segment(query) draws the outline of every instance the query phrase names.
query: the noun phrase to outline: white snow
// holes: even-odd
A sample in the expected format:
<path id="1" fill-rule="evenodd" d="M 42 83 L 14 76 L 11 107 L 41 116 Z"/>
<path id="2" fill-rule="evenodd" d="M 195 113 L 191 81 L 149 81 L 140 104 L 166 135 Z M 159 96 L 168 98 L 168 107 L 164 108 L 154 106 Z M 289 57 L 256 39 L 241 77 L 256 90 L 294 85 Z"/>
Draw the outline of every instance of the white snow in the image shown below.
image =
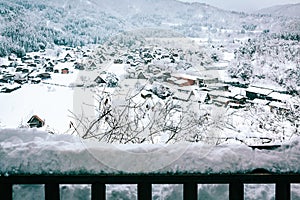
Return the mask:
<path id="1" fill-rule="evenodd" d="M 0 175 L 8 176 L 15 174 L 93 174 L 145 173 L 203 173 L 207 174 L 216 173 L 246 173 L 258 168 L 263 168 L 272 172 L 283 173 L 289 172 L 300 173 L 300 137 L 297 138 L 289 144 L 284 145 L 277 150 L 270 151 L 264 150 L 253 150 L 247 146 L 234 144 L 230 145 L 214 146 L 199 144 L 159 145 L 113 145 L 85 142 L 78 138 L 70 135 L 54 135 L 34 129 L 0 129 L 0 153 L 1 157 L 0 168 Z M 91 194 L 90 185 L 60 185 L 61 197 L 66 200 L 77 199 L 89 199 Z M 43 185 L 14 185 L 14 199 L 27 200 L 34 198 L 44 198 Z M 274 185 L 253 185 L 245 184 L 245 198 L 254 199 L 274 199 Z M 198 189 L 199 196 L 206 197 L 210 199 L 228 199 L 228 185 L 203 185 L 199 184 Z M 182 185 L 153 185 L 153 199 L 163 198 L 182 199 Z M 131 199 L 136 199 L 136 185 L 107 185 L 107 198 L 112 199 L 119 197 Z M 293 198 L 300 198 L 299 185 L 293 183 L 291 194 Z"/>
<path id="2" fill-rule="evenodd" d="M 105 69 L 107 73 L 108 72 L 115 74 L 119 80 L 123 80 L 125 75 L 126 75 L 127 71 L 126 73 L 126 67 L 128 67 L 124 64 L 112 64 L 110 65 Z"/>
<path id="3" fill-rule="evenodd" d="M 263 168 L 272 172 L 282 173 L 291 172 L 300 173 L 300 138 L 297 138 L 288 145 L 284 145 L 277 150 L 270 151 L 262 150 L 253 150 L 245 145 L 225 145 L 215 146 L 198 143 L 199 144 L 191 144 L 185 143 L 174 145 L 121 145 L 103 144 L 84 141 L 76 137 L 69 135 L 53 135 L 33 129 L 0 129 L 0 153 L 1 157 L 0 174 L 6 175 L 15 174 L 74 174 L 81 173 L 92 174 L 131 173 L 182 173 L 186 172 L 191 173 L 242 173 L 249 172 L 257 168 Z"/>
<path id="4" fill-rule="evenodd" d="M 54 128 L 59 132 L 63 133 L 68 129 L 69 119 L 70 114 L 69 110 L 73 110 L 73 95 L 74 91 L 70 88 L 66 87 L 61 87 L 53 85 L 33 84 L 27 84 L 22 86 L 22 88 L 11 93 L 2 93 L 0 96 L 1 107 L 0 112 L 0 118 L 1 124 L 8 128 L 14 128 L 19 125 L 25 125 L 32 115 L 38 115 L 41 119 L 45 120 L 46 125 L 52 128 Z"/>
<path id="5" fill-rule="evenodd" d="M 224 52 L 224 58 L 223 59 L 227 61 L 230 61 L 234 59 L 234 53 Z"/>
<path id="6" fill-rule="evenodd" d="M 273 93 L 273 90 L 265 88 L 261 88 L 252 86 L 250 86 L 246 91 L 255 93 L 265 95 L 269 95 L 272 91 Z"/>

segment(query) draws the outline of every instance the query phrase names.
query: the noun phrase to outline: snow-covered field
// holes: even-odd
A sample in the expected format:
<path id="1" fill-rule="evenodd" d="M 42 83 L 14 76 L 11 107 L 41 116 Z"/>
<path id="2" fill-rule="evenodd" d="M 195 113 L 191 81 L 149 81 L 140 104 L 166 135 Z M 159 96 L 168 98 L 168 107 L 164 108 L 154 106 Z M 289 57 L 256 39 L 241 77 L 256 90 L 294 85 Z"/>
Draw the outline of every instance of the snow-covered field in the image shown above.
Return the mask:
<path id="1" fill-rule="evenodd" d="M 34 115 L 38 115 L 43 119 L 45 119 L 46 124 L 50 127 L 54 127 L 60 132 L 65 132 L 67 127 L 68 121 L 67 116 L 71 113 L 68 113 L 68 109 L 73 110 L 73 91 L 71 88 L 48 85 L 24 85 L 22 88 L 12 93 L 4 94 L 0 95 L 1 108 L 0 113 L 1 118 L 0 120 L 2 124 L 6 127 L 15 127 L 19 125 L 26 125 L 27 121 Z"/>
<path id="2" fill-rule="evenodd" d="M 251 171 L 257 168 L 263 168 L 273 172 L 281 173 L 290 172 L 300 173 L 300 137 L 276 150 L 271 151 L 261 150 L 254 150 L 244 145 L 223 145 L 215 147 L 203 144 L 159 145 L 152 146 L 138 145 L 101 145 L 91 142 L 84 142 L 74 136 L 66 135 L 52 135 L 38 130 L 18 129 L 0 129 L 0 150 L 1 160 L 5 160 L 5 162 L 0 162 L 0 174 L 7 176 L 14 174 L 102 174 L 129 173 L 133 171 L 141 173 L 157 173 L 161 174 L 170 173 L 182 173 L 186 172 L 193 173 L 242 173 Z M 245 185 L 245 199 L 274 199 L 274 185 Z M 182 196 L 182 186 L 178 185 L 153 185 L 153 192 L 154 199 L 180 199 Z M 127 186 L 121 185 L 109 185 L 107 188 L 108 199 L 136 199 L 136 185 L 131 185 Z M 228 185 L 199 185 L 199 194 L 208 199 L 228 199 Z M 63 199 L 88 199 L 90 194 L 90 185 L 74 186 L 67 186 L 65 185 L 60 187 Z M 14 188 L 14 199 L 32 199 L 33 192 L 38 192 L 33 199 L 38 199 L 43 197 L 43 186 L 32 186 L 16 185 Z M 300 199 L 300 189 L 299 185 L 292 185 L 292 193 L 293 199 Z"/>
<path id="3" fill-rule="evenodd" d="M 26 84 L 22 86 L 22 88 L 11 93 L 1 93 L 0 98 L 1 105 L 0 114 L 0 124 L 6 128 L 15 128 L 21 125 L 26 125 L 28 120 L 34 115 L 38 115 L 41 119 L 45 120 L 46 128 L 52 129 L 56 132 L 63 133 L 68 130 L 68 125 L 70 121 L 69 117 L 71 113 L 69 111 L 73 111 L 73 106 L 74 90 L 68 86 L 76 80 L 77 75 L 76 73 L 67 75 L 59 74 L 54 74 L 52 79 L 46 81 L 47 84 Z M 58 83 L 65 86 L 58 86 L 53 84 Z"/>

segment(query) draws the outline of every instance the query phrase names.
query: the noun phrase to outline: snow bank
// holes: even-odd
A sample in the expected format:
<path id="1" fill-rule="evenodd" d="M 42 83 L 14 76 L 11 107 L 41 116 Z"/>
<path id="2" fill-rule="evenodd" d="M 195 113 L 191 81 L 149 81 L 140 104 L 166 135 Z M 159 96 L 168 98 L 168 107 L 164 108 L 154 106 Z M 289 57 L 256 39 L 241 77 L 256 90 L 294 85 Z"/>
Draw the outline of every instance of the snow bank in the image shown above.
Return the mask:
<path id="1" fill-rule="evenodd" d="M 207 174 L 212 173 L 243 173 L 251 171 L 257 168 L 263 168 L 273 172 L 281 173 L 290 172 L 300 173 L 300 137 L 293 141 L 288 145 L 284 145 L 280 148 L 272 151 L 260 150 L 254 150 L 244 145 L 227 145 L 213 146 L 202 144 L 153 145 L 109 145 L 83 141 L 76 137 L 68 135 L 53 135 L 33 129 L 0 129 L 0 174 L 4 175 L 17 174 L 98 174 L 131 173 L 203 173 Z"/>

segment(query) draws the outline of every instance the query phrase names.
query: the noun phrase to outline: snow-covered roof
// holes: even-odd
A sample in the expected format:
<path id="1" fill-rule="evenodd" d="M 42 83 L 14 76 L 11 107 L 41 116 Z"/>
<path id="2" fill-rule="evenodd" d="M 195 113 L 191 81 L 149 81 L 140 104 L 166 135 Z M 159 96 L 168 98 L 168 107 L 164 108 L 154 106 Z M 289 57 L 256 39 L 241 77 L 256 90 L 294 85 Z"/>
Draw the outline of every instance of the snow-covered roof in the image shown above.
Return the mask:
<path id="1" fill-rule="evenodd" d="M 272 93 L 268 95 L 270 97 L 275 100 L 279 100 L 284 102 L 285 101 L 289 100 L 291 97 L 291 95 L 283 94 L 276 92 L 272 92 Z"/>
<path id="2" fill-rule="evenodd" d="M 250 92 L 258 94 L 267 95 L 268 95 L 274 91 L 271 89 L 263 88 L 252 86 L 251 86 L 245 90 L 247 91 L 245 92 Z"/>
<path id="3" fill-rule="evenodd" d="M 179 85 L 187 83 L 187 80 L 180 79 L 173 82 L 178 85 Z"/>
<path id="4" fill-rule="evenodd" d="M 210 90 L 209 95 L 219 97 L 217 96 L 224 97 L 231 97 L 235 95 L 227 91 L 215 90 L 212 91 L 211 92 Z"/>
<path id="5" fill-rule="evenodd" d="M 9 89 L 13 90 L 11 89 L 17 89 L 15 88 L 21 87 L 21 85 L 17 83 L 12 83 L 14 84 L 4 84 L 5 88 Z"/>
<path id="6" fill-rule="evenodd" d="M 152 96 L 153 93 L 145 90 L 142 90 L 141 93 L 141 95 L 145 97 L 149 95 Z"/>
<path id="7" fill-rule="evenodd" d="M 251 86 L 259 88 L 265 88 L 275 91 L 280 92 L 284 92 L 288 91 L 281 86 L 275 83 L 265 81 L 261 82 L 257 81 L 259 82 L 252 83 Z"/>
<path id="8" fill-rule="evenodd" d="M 246 97 L 242 95 L 238 94 L 234 96 L 235 99 L 240 100 L 247 98 Z"/>
<path id="9" fill-rule="evenodd" d="M 195 95 L 192 95 L 191 99 L 196 101 L 205 102 L 206 98 L 207 98 L 208 92 L 204 91 L 201 91 L 193 90 L 193 94 Z"/>
<path id="10" fill-rule="evenodd" d="M 218 98 L 214 99 L 215 102 L 226 103 L 227 103 L 231 100 L 230 99 L 223 97 L 216 97 Z"/>
<path id="11" fill-rule="evenodd" d="M 182 78 L 184 79 L 195 80 L 199 79 L 199 76 L 196 76 L 187 74 L 179 73 L 181 74 L 176 73 L 178 74 L 172 74 L 173 77 Z"/>
<path id="12" fill-rule="evenodd" d="M 285 103 L 272 101 L 269 105 L 269 106 L 278 108 L 283 109 L 289 110 L 287 109 L 289 109 L 287 105 Z"/>
<path id="13" fill-rule="evenodd" d="M 269 104 L 270 102 L 271 101 L 260 99 L 255 99 L 250 102 L 252 102 L 256 104 L 265 105 Z"/>
<path id="14" fill-rule="evenodd" d="M 185 101 L 188 101 L 191 95 L 191 92 L 185 93 L 187 92 L 181 92 L 177 90 L 174 94 L 173 97 L 173 98 Z"/>

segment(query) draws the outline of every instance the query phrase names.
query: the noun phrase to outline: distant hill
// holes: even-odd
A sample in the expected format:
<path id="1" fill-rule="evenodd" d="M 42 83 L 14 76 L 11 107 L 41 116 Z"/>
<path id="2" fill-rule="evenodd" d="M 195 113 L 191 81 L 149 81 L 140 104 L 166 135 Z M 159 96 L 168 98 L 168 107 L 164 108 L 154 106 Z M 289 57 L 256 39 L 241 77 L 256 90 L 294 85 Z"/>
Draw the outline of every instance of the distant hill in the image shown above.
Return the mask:
<path id="1" fill-rule="evenodd" d="M 254 13 L 268 14 L 276 16 L 296 17 L 300 18 L 300 3 L 296 4 L 293 4 L 279 5 L 266 8 L 257 11 Z"/>
<path id="2" fill-rule="evenodd" d="M 26 52 L 39 50 L 40 48 L 51 47 L 58 45 L 76 46 L 94 43 L 102 43 L 108 40 L 110 37 L 122 32 L 147 28 L 153 28 L 173 31 L 184 36 L 193 37 L 230 37 L 235 34 L 243 34 L 248 31 L 255 31 L 260 32 L 266 29 L 271 32 L 279 32 L 293 29 L 298 30 L 298 24 L 293 22 L 296 20 L 279 17 L 274 17 L 257 14 L 249 14 L 227 11 L 210 6 L 206 4 L 198 3 L 186 3 L 175 0 L 62 0 L 0 0 L 0 56 L 8 55 L 13 52 L 21 55 Z M 166 34 L 169 35 L 178 35 L 176 34 Z"/>

